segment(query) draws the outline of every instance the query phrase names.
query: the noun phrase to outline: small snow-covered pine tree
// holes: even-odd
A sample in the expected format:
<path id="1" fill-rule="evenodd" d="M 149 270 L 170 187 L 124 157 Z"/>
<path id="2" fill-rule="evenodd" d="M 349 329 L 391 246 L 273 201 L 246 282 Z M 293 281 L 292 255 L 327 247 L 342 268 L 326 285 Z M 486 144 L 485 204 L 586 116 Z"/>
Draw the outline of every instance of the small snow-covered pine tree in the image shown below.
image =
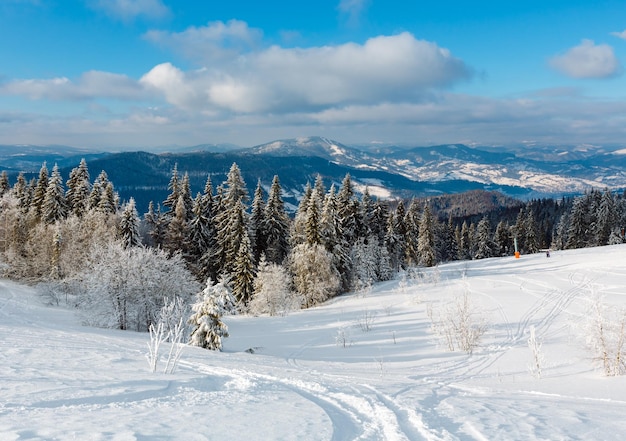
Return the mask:
<path id="1" fill-rule="evenodd" d="M 131 197 L 129 201 L 124 208 L 120 220 L 118 229 L 120 237 L 125 248 L 137 246 L 141 245 L 141 240 L 139 232 L 139 219 L 137 211 L 135 207 L 135 200 Z"/>
<path id="2" fill-rule="evenodd" d="M 215 285 L 211 279 L 207 279 L 207 284 L 203 291 L 197 294 L 197 300 L 191 307 L 193 312 L 188 322 L 193 328 L 189 344 L 211 350 L 222 350 L 222 339 L 229 336 L 227 326 L 222 320 L 223 315 L 230 313 L 234 310 L 234 299 L 227 282 L 223 279 Z"/>

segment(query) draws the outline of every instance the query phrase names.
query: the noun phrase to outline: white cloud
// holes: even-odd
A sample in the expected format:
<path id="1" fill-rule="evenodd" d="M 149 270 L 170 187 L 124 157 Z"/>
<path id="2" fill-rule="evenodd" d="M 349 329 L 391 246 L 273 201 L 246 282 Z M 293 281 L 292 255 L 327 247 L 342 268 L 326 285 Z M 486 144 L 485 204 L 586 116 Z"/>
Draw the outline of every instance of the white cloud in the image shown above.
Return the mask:
<path id="1" fill-rule="evenodd" d="M 87 100 L 101 98 L 109 98 L 125 100 L 135 100 L 145 98 L 146 94 L 142 87 L 134 80 L 124 75 L 98 71 L 91 71 L 84 73 L 76 82 L 64 77 L 48 79 L 24 79 L 11 81 L 0 85 L 0 95 L 16 95 L 35 100 L 44 99 L 61 101 L 66 100 Z"/>
<path id="2" fill-rule="evenodd" d="M 91 6 L 95 9 L 101 10 L 111 17 L 125 21 L 129 21 L 138 17 L 142 17 L 152 19 L 157 19 L 165 17 L 170 13 L 169 9 L 164 4 L 161 0 L 90 0 Z"/>
<path id="3" fill-rule="evenodd" d="M 185 73 L 170 65 L 158 65 L 141 80 L 162 91 L 169 103 L 186 107 L 200 105 L 198 110 L 219 108 L 236 112 L 292 112 L 353 103 L 368 103 L 408 101 L 419 100 L 432 89 L 450 86 L 456 82 L 470 78 L 472 73 L 463 61 L 452 56 L 449 51 L 429 42 L 417 40 L 408 32 L 393 36 L 382 36 L 370 39 L 363 44 L 347 43 L 343 45 L 290 49 L 273 46 L 264 50 L 238 55 L 233 62 Z"/>
<path id="4" fill-rule="evenodd" d="M 621 32 L 612 32 L 611 35 L 613 35 L 619 38 L 624 39 L 626 40 L 626 30 L 625 30 Z"/>
<path id="5" fill-rule="evenodd" d="M 607 78 L 615 76 L 621 73 L 622 69 L 620 62 L 616 57 L 611 46 L 604 44 L 600 44 L 596 45 L 593 41 L 584 39 L 581 44 L 570 49 L 563 54 L 552 57 L 549 62 L 552 67 L 562 73 L 573 78 L 585 79 L 590 78 Z"/>

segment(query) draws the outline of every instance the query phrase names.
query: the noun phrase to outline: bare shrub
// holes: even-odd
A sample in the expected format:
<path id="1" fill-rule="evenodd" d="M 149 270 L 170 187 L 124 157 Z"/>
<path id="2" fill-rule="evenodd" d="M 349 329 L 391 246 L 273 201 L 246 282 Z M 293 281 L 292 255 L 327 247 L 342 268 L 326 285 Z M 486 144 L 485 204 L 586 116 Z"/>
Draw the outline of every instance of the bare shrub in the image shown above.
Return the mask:
<path id="1" fill-rule="evenodd" d="M 487 328 L 486 320 L 477 313 L 470 301 L 469 291 L 465 290 L 463 294 L 458 296 L 450 302 L 437 307 L 430 305 L 427 308 L 427 313 L 431 323 L 433 331 L 443 340 L 448 350 L 452 351 L 461 350 L 468 353 L 472 353 L 479 343 Z"/>
<path id="2" fill-rule="evenodd" d="M 588 347 L 594 355 L 594 359 L 602 364 L 605 376 L 612 376 L 623 375 L 626 371 L 626 312 L 622 309 L 615 310 L 607 306 L 603 301 L 602 297 L 596 293 L 595 289 L 592 285 L 590 299 L 591 305 L 584 328 L 586 343 Z"/>
<path id="3" fill-rule="evenodd" d="M 529 338 L 527 342 L 528 346 L 531 351 L 532 355 L 532 361 L 528 367 L 530 373 L 536 378 L 541 378 L 542 374 L 542 370 L 544 362 L 544 358 L 542 350 L 541 351 L 542 343 L 536 338 L 536 331 L 534 326 L 530 326 L 530 334 Z"/>

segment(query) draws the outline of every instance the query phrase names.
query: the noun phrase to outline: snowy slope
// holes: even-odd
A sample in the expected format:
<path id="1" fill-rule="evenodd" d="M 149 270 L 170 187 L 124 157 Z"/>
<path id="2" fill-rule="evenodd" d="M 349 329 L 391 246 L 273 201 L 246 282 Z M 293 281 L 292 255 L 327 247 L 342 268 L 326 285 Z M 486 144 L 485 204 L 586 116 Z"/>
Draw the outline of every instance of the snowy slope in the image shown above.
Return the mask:
<path id="1" fill-rule="evenodd" d="M 283 317 L 225 317 L 231 333 L 221 353 L 186 347 L 176 374 L 150 373 L 146 359 L 148 335 L 81 327 L 71 310 L 43 306 L 33 289 L 0 280 L 0 440 L 253 440 L 536 440 L 618 440 L 626 430 L 626 377 L 605 377 L 584 346 L 584 325 L 591 291 L 602 294 L 608 305 L 626 307 L 625 245 L 554 253 L 548 260 L 543 254 L 448 264 L 423 272 L 421 278 L 377 284 L 370 292 L 343 296 L 324 306 Z M 428 310 L 440 311 L 442 303 L 465 291 L 489 326 L 480 346 L 471 354 L 448 352 L 431 330 Z M 535 326 L 545 360 L 542 378 L 534 378 L 527 369 L 533 357 L 527 343 L 530 327 Z"/>

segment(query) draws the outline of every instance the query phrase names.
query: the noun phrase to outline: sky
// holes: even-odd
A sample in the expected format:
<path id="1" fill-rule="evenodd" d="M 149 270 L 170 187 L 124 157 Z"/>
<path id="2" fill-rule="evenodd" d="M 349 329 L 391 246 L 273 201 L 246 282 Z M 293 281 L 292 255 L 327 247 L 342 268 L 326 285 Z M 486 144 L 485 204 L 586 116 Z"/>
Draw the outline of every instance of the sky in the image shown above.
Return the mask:
<path id="1" fill-rule="evenodd" d="M 250 147 L 277 139 L 319 135 L 350 145 L 394 144 L 418 146 L 460 142 L 472 145 L 566 144 L 623 145 L 626 139 L 626 9 L 620 0 L 587 1 L 571 0 L 508 2 L 489 1 L 319 0 L 315 2 L 174 0 L 1 0 L 0 9 L 0 144 L 58 144 L 104 150 L 228 143 Z"/>

